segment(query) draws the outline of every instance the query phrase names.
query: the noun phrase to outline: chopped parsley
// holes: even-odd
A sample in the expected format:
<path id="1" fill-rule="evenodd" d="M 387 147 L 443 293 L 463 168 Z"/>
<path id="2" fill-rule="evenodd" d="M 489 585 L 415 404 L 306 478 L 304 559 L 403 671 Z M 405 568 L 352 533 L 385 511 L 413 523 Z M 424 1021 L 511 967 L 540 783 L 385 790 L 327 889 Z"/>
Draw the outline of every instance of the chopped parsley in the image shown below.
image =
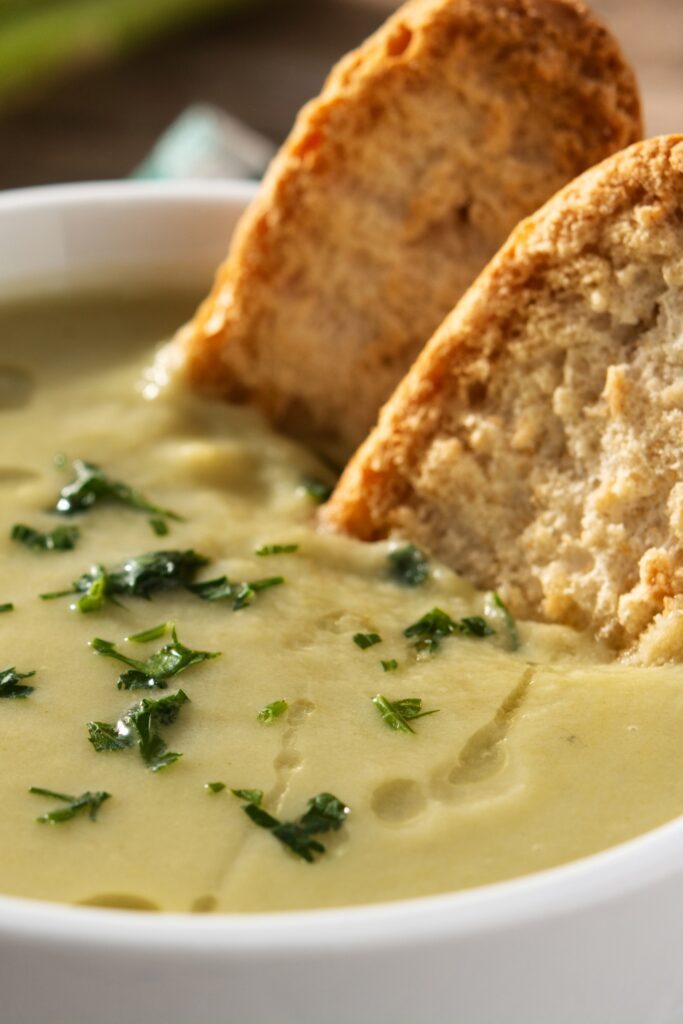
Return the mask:
<path id="1" fill-rule="evenodd" d="M 226 784 L 221 781 L 215 781 L 213 782 L 209 782 L 204 785 L 204 789 L 210 794 L 214 794 L 218 793 L 222 791 L 226 788 Z"/>
<path id="2" fill-rule="evenodd" d="M 256 717 L 258 721 L 264 723 L 269 724 L 284 714 L 288 709 L 288 702 L 284 698 L 273 702 L 263 707 Z"/>
<path id="3" fill-rule="evenodd" d="M 404 630 L 404 635 L 408 638 L 416 638 L 415 646 L 419 654 L 432 654 L 437 650 L 442 639 L 451 635 L 457 631 L 457 624 L 444 612 L 440 608 L 435 607 L 410 626 Z"/>
<path id="4" fill-rule="evenodd" d="M 19 673 L 14 667 L 3 670 L 0 670 L 0 698 L 21 699 L 28 697 L 35 690 L 34 686 L 22 684 L 20 681 L 31 677 L 35 675 L 34 671 L 26 673 Z"/>
<path id="5" fill-rule="evenodd" d="M 265 578 L 253 581 L 231 582 L 228 577 L 224 576 L 215 579 L 190 585 L 188 589 L 202 599 L 209 601 L 231 601 L 233 611 L 240 610 L 250 605 L 259 592 L 284 583 L 284 577 L 280 576 Z"/>
<path id="6" fill-rule="evenodd" d="M 365 650 L 383 641 L 378 633 L 357 633 L 353 635 L 353 641 L 360 649 Z"/>
<path id="7" fill-rule="evenodd" d="M 248 802 L 258 806 L 262 801 L 264 793 L 261 789 L 232 789 L 231 791 L 233 795 Z"/>
<path id="8" fill-rule="evenodd" d="M 55 510 L 60 515 L 71 515 L 87 511 L 97 503 L 106 501 L 124 505 L 130 508 L 149 513 L 153 516 L 180 521 L 181 517 L 175 513 L 154 504 L 139 492 L 122 482 L 113 480 L 98 466 L 80 459 L 75 459 L 72 464 L 76 479 L 61 489 Z"/>
<path id="9" fill-rule="evenodd" d="M 288 543 L 284 544 L 276 543 L 271 544 L 265 544 L 261 545 L 255 549 L 256 556 L 268 556 L 293 553 L 298 551 L 299 545 L 296 543 Z"/>
<path id="10" fill-rule="evenodd" d="M 125 749 L 133 744 L 128 730 L 123 729 L 119 732 L 118 723 L 113 724 L 102 722 L 90 721 L 87 726 L 90 741 L 97 752 L 120 750 Z"/>
<path id="11" fill-rule="evenodd" d="M 145 698 L 133 706 L 114 724 L 99 722 L 89 722 L 87 726 L 90 740 L 96 751 L 115 751 L 131 747 L 136 744 L 143 760 L 152 771 L 158 771 L 177 761 L 183 755 L 168 750 L 167 745 L 160 733 L 160 728 L 169 726 L 175 722 L 183 705 L 190 701 L 182 689 L 175 693 L 156 700 Z"/>
<path id="12" fill-rule="evenodd" d="M 208 560 L 193 549 L 150 552 L 127 560 L 118 568 L 108 573 L 107 594 L 139 596 L 149 600 L 153 592 L 180 586 L 187 586 L 193 580 L 197 570 L 207 564 Z"/>
<path id="13" fill-rule="evenodd" d="M 60 823 L 71 819 L 81 812 L 86 810 L 91 821 L 95 821 L 100 807 L 111 795 L 105 791 L 87 791 L 79 796 L 64 794 L 40 787 L 30 787 L 29 792 L 33 794 L 49 797 L 60 801 L 67 805 L 43 814 L 35 819 L 41 823 Z"/>
<path id="14" fill-rule="evenodd" d="M 494 591 L 487 594 L 485 600 L 485 612 L 486 618 L 501 626 L 505 644 L 508 650 L 515 651 L 520 647 L 520 640 L 516 622 L 498 593 Z"/>
<path id="15" fill-rule="evenodd" d="M 83 613 L 87 613 L 99 610 L 104 606 L 107 598 L 108 575 L 102 566 L 94 566 L 88 577 L 81 577 L 81 582 L 87 585 L 81 596 L 76 603 L 77 609 Z"/>
<path id="16" fill-rule="evenodd" d="M 152 517 L 148 520 L 151 530 L 158 536 L 166 536 L 169 532 L 168 522 L 164 519 L 159 517 Z"/>
<path id="17" fill-rule="evenodd" d="M 469 616 L 461 619 L 457 625 L 460 633 L 464 635 L 479 637 L 484 637 L 494 635 L 495 631 L 481 616 Z"/>
<path id="18" fill-rule="evenodd" d="M 471 616 L 455 621 L 439 608 L 434 608 L 404 630 L 404 636 L 409 638 L 416 637 L 415 646 L 419 656 L 428 656 L 436 652 L 441 640 L 451 635 L 456 634 L 480 638 L 493 635 L 495 631 L 481 616 Z"/>
<path id="19" fill-rule="evenodd" d="M 428 711 L 422 711 L 422 698 L 406 698 L 396 701 L 390 701 L 380 693 L 371 699 L 386 725 L 394 730 L 409 733 L 416 732 L 409 723 L 419 718 L 438 713 L 439 709 L 435 709 Z"/>
<path id="20" fill-rule="evenodd" d="M 305 475 L 301 481 L 301 488 L 310 499 L 317 504 L 322 504 L 329 499 L 334 487 L 315 477 L 310 475 Z"/>
<path id="21" fill-rule="evenodd" d="M 10 534 L 11 539 L 20 543 L 33 550 L 52 551 L 62 551 L 74 549 L 80 534 L 79 528 L 75 526 L 60 526 L 49 532 L 42 532 L 24 524 L 18 523 L 12 527 Z"/>
<path id="22" fill-rule="evenodd" d="M 404 586 L 414 587 L 423 584 L 429 577 L 429 565 L 424 553 L 411 543 L 390 552 L 387 557 L 390 564 L 390 574 L 395 581 Z"/>
<path id="23" fill-rule="evenodd" d="M 396 671 L 398 668 L 398 661 L 395 659 L 390 659 L 386 660 L 381 660 L 381 664 L 384 672 Z"/>
<path id="24" fill-rule="evenodd" d="M 198 569 L 207 564 L 208 559 L 190 549 L 152 552 L 128 559 L 112 570 L 107 570 L 100 566 L 95 566 L 73 583 L 70 590 L 41 594 L 41 599 L 48 600 L 73 594 L 82 595 L 75 604 L 79 611 L 88 612 L 100 609 L 108 599 L 116 602 L 117 596 L 134 596 L 150 599 L 154 592 L 175 587 L 189 587 Z"/>
<path id="25" fill-rule="evenodd" d="M 131 635 L 125 638 L 127 642 L 144 643 L 160 638 L 165 635 L 172 626 L 172 623 L 163 622 L 158 625 Z"/>
<path id="26" fill-rule="evenodd" d="M 7 602 L 0 605 L 0 613 L 6 613 L 14 610 L 15 605 L 11 602 Z"/>
<path id="27" fill-rule="evenodd" d="M 175 627 L 172 627 L 172 640 L 145 661 L 130 658 L 118 651 L 113 643 L 99 638 L 92 639 L 91 645 L 98 654 L 112 658 L 129 666 L 129 670 L 120 674 L 117 685 L 118 689 L 132 690 L 157 688 L 166 689 L 168 680 L 196 665 L 219 656 L 221 652 L 211 652 L 191 649 L 182 644 L 178 638 Z"/>
<path id="28" fill-rule="evenodd" d="M 331 793 L 321 793 L 309 800 L 304 814 L 294 822 L 281 822 L 262 808 L 263 791 L 258 790 L 231 790 L 235 796 L 248 801 L 242 808 L 254 824 L 270 831 L 278 840 L 295 854 L 311 864 L 316 856 L 325 852 L 326 847 L 312 836 L 340 830 L 351 810 Z"/>

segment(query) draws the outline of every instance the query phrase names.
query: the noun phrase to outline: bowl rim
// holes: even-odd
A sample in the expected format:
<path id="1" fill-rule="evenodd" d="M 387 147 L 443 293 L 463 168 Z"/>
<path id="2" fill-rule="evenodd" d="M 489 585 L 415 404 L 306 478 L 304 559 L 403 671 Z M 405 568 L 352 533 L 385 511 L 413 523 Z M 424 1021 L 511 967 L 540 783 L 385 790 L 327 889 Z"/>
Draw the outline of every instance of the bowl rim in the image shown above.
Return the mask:
<path id="1" fill-rule="evenodd" d="M 188 956 L 205 957 L 210 954 L 244 956 L 255 950 L 283 957 L 298 956 L 304 949 L 310 953 L 362 951 L 379 943 L 389 949 L 508 930 L 550 918 L 567 917 L 592 907 L 598 909 L 639 890 L 646 891 L 681 873 L 683 862 L 683 816 L 606 850 L 542 871 L 470 889 L 398 901 L 335 908 L 251 914 L 140 913 L 136 911 L 75 906 L 0 895 L 0 935 L 31 942 L 60 943 L 83 949 L 120 948 L 149 952 L 151 943 L 158 950 L 182 950 Z M 0 194 L 0 218 L 11 213 L 86 207 L 155 205 L 172 207 L 212 204 L 244 207 L 257 193 L 258 183 L 227 179 L 223 181 L 125 181 L 72 183 L 6 190 Z"/>
<path id="2" fill-rule="evenodd" d="M 193 179 L 161 180 L 143 179 L 71 182 L 0 190 L 0 207 L 4 215 L 7 207 L 19 210 L 37 209 L 55 205 L 68 207 L 80 204 L 127 204 L 140 202 L 162 204 L 182 201 L 201 202 L 229 201 L 246 203 L 256 195 L 259 189 L 259 182 L 228 178 L 224 179 Z"/>

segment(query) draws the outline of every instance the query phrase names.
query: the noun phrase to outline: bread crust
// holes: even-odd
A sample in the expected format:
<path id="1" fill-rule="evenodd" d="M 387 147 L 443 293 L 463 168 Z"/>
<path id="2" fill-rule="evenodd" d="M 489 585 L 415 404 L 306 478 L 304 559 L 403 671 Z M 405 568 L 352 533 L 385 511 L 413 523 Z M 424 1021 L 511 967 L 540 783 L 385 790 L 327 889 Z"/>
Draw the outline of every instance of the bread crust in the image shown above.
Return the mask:
<path id="1" fill-rule="evenodd" d="M 305 107 L 239 227 L 210 294 L 179 338 L 188 378 L 195 387 L 231 400 L 257 403 L 279 427 L 342 461 L 365 436 L 381 406 L 425 342 L 518 221 L 579 172 L 641 136 L 640 104 L 635 79 L 612 36 L 578 0 L 410 0 L 365 44 L 344 58 L 331 73 L 320 96 Z"/>
<path id="2" fill-rule="evenodd" d="M 382 411 L 379 423 L 349 464 L 322 515 L 323 526 L 370 540 L 395 532 L 409 535 L 481 586 L 501 586 L 517 614 L 592 628 L 615 647 L 646 663 L 681 656 L 683 628 L 683 136 L 669 136 L 636 144 L 583 174 L 520 225 L 436 333 Z M 481 532 L 471 518 L 475 505 L 481 518 Z"/>

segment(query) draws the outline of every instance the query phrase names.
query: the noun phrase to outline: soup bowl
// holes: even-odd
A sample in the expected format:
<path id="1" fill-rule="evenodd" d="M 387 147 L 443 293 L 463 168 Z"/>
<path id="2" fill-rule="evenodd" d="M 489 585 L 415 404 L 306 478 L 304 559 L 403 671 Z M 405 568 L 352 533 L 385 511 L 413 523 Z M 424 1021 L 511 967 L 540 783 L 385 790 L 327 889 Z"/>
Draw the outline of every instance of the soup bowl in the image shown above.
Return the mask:
<path id="1" fill-rule="evenodd" d="M 415 900 L 344 909 L 252 915 L 155 914 L 57 905 L 0 896 L 0 1019 L 3 1024 L 118 1024 L 122 1020 L 147 1024 L 667 1024 L 683 1023 L 683 820 L 678 820 L 618 847 L 543 873 L 476 889 Z M 128 183 L 55 187 L 0 194 L 0 297 L 49 292 L 103 280 L 208 286 L 236 221 L 253 192 L 252 186 L 227 182 L 223 184 Z M 0 849 L 13 841 L 4 831 Z"/>

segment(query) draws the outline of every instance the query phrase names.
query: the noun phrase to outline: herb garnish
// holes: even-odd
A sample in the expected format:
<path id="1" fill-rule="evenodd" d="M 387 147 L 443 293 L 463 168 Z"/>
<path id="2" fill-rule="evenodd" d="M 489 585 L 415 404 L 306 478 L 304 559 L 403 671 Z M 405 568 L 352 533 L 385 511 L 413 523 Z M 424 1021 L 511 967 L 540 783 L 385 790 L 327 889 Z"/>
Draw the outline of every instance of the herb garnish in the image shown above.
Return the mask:
<path id="1" fill-rule="evenodd" d="M 360 649 L 365 650 L 383 641 L 378 633 L 357 633 L 353 635 L 353 641 Z"/>
<path id="2" fill-rule="evenodd" d="M 263 723 L 269 724 L 282 715 L 288 710 L 288 703 L 286 699 L 279 699 L 263 707 L 257 716 L 257 720 Z"/>
<path id="3" fill-rule="evenodd" d="M 387 557 L 390 564 L 390 572 L 393 579 L 402 585 L 412 587 L 423 584 L 429 576 L 429 565 L 424 553 L 411 543 L 390 552 Z"/>
<path id="4" fill-rule="evenodd" d="M 194 665 L 219 657 L 220 653 L 189 649 L 179 641 L 175 627 L 172 627 L 172 640 L 145 661 L 130 658 L 118 651 L 113 643 L 100 638 L 94 638 L 90 644 L 98 654 L 113 658 L 129 666 L 129 670 L 120 675 L 117 684 L 118 689 L 132 690 L 157 688 L 164 689 L 168 686 L 166 680 L 178 675 Z"/>
<path id="5" fill-rule="evenodd" d="M 438 648 L 440 640 L 452 634 L 457 631 L 457 625 L 447 614 L 440 609 L 435 607 L 410 626 L 404 630 L 404 636 L 417 638 L 415 646 L 419 653 L 433 654 Z"/>
<path id="6" fill-rule="evenodd" d="M 151 517 L 148 521 L 153 532 L 158 536 L 166 536 L 169 532 L 168 524 L 165 519 L 158 517 Z"/>
<path id="7" fill-rule="evenodd" d="M 136 596 L 149 599 L 155 591 L 177 587 L 188 587 L 199 568 L 207 564 L 208 559 L 190 549 L 152 552 L 128 559 L 119 566 L 108 571 L 101 566 L 95 566 L 73 583 L 70 590 L 41 594 L 41 599 L 48 600 L 76 593 L 83 595 L 75 604 L 81 612 L 89 612 L 101 608 L 107 599 L 115 600 L 117 596 Z"/>
<path id="8" fill-rule="evenodd" d="M 265 544 L 261 545 L 255 549 L 256 556 L 268 556 L 292 553 L 298 551 L 299 545 L 296 543 L 289 543 L 283 544 L 276 543 L 272 544 Z"/>
<path id="9" fill-rule="evenodd" d="M 12 602 L 7 602 L 0 605 L 0 613 L 4 613 L 8 612 L 13 611 L 15 606 Z"/>
<path id="10" fill-rule="evenodd" d="M 483 637 L 494 635 L 495 631 L 481 616 L 469 616 L 461 619 L 457 625 L 459 633 L 470 636 Z"/>
<path id="11" fill-rule="evenodd" d="M 29 793 L 50 797 L 61 801 L 67 805 L 41 815 L 35 820 L 41 823 L 60 823 L 74 818 L 79 812 L 87 810 L 91 821 L 96 821 L 97 813 L 103 802 L 110 797 L 109 793 L 102 791 L 91 792 L 87 791 L 79 796 L 64 794 L 40 787 L 30 787 Z"/>
<path id="12" fill-rule="evenodd" d="M 381 664 L 384 672 L 394 671 L 398 669 L 398 661 L 395 659 L 390 659 L 386 660 L 381 660 Z"/>
<path id="13" fill-rule="evenodd" d="M 125 637 L 126 642 L 142 643 L 146 643 L 164 636 L 173 625 L 172 623 L 163 622 L 158 625 L 129 636 Z"/>
<path id="14" fill-rule="evenodd" d="M 36 689 L 32 686 L 23 684 L 19 681 L 36 675 L 34 671 L 26 673 L 19 673 L 13 667 L 4 670 L 0 670 L 0 698 L 5 698 L 22 699 L 27 697 Z"/>
<path id="15" fill-rule="evenodd" d="M 259 789 L 245 789 L 232 789 L 231 791 L 233 795 L 248 802 L 256 805 L 260 805 L 264 795 L 263 791 Z"/>
<path id="16" fill-rule="evenodd" d="M 448 636 L 455 634 L 477 637 L 483 637 L 492 635 L 496 632 L 481 616 L 473 616 L 465 617 L 456 622 L 439 608 L 434 608 L 404 630 L 404 637 L 416 637 L 415 647 L 419 655 L 430 655 L 436 652 L 442 639 Z"/>
<path id="17" fill-rule="evenodd" d="M 309 800 L 304 814 L 294 822 L 281 822 L 261 807 L 263 792 L 259 790 L 240 790 L 231 790 L 235 796 L 248 801 L 243 807 L 244 811 L 256 825 L 269 830 L 278 840 L 295 854 L 311 864 L 315 859 L 315 855 L 324 853 L 326 849 L 324 845 L 313 838 L 313 836 L 340 829 L 351 810 L 331 793 L 321 793 Z"/>
<path id="18" fill-rule="evenodd" d="M 58 527 L 49 532 L 42 532 L 24 524 L 18 523 L 13 526 L 10 533 L 11 539 L 23 544 L 27 547 L 34 550 L 53 551 L 73 550 L 80 535 L 79 527 L 69 526 Z"/>
<path id="19" fill-rule="evenodd" d="M 224 576 L 215 579 L 194 584 L 188 586 L 188 589 L 202 599 L 210 601 L 220 601 L 225 600 L 232 601 L 232 607 L 234 611 L 240 610 L 250 605 L 259 592 L 284 583 L 284 577 L 278 576 L 251 581 L 231 582 L 228 577 Z"/>
<path id="20" fill-rule="evenodd" d="M 305 475 L 301 481 L 301 487 L 308 496 L 317 504 L 321 504 L 327 501 L 330 497 L 334 487 L 315 477 L 310 475 Z"/>
<path id="21" fill-rule="evenodd" d="M 99 722 L 89 722 L 87 727 L 90 741 L 98 752 L 120 750 L 137 744 L 141 757 L 152 771 L 158 771 L 177 761 L 182 755 L 168 750 L 167 745 L 159 733 L 159 729 L 173 724 L 177 718 L 181 708 L 189 699 L 182 689 L 175 693 L 156 700 L 145 698 L 133 706 L 114 724 Z"/>
<path id="22" fill-rule="evenodd" d="M 88 576 L 83 576 L 79 582 L 85 587 L 81 597 L 76 602 L 77 609 L 83 613 L 87 613 L 101 609 L 106 601 L 108 589 L 108 575 L 102 566 L 94 566 Z M 46 598 L 47 595 L 40 595 Z"/>
<path id="23" fill-rule="evenodd" d="M 211 794 L 215 794 L 222 791 L 226 788 L 226 784 L 221 781 L 216 781 L 212 782 L 209 782 L 204 785 L 204 789 Z"/>
<path id="24" fill-rule="evenodd" d="M 485 598 L 485 612 L 486 618 L 502 625 L 505 638 L 505 645 L 509 651 L 516 651 L 520 645 L 520 640 L 516 622 L 498 593 L 494 591 L 487 594 Z"/>
<path id="25" fill-rule="evenodd" d="M 181 517 L 170 510 L 157 506 L 140 493 L 123 482 L 112 480 L 99 466 L 76 458 L 71 465 L 76 475 L 72 482 L 63 487 L 55 507 L 56 512 L 63 515 L 70 515 L 86 511 L 98 502 L 107 501 L 125 505 L 131 508 L 149 513 L 154 516 L 181 521 Z"/>
<path id="26" fill-rule="evenodd" d="M 422 711 L 422 698 L 407 698 L 392 702 L 382 695 L 378 694 L 371 699 L 385 723 L 394 730 L 409 733 L 415 733 L 409 722 L 438 712 L 441 709 L 434 709 L 430 711 Z"/>

